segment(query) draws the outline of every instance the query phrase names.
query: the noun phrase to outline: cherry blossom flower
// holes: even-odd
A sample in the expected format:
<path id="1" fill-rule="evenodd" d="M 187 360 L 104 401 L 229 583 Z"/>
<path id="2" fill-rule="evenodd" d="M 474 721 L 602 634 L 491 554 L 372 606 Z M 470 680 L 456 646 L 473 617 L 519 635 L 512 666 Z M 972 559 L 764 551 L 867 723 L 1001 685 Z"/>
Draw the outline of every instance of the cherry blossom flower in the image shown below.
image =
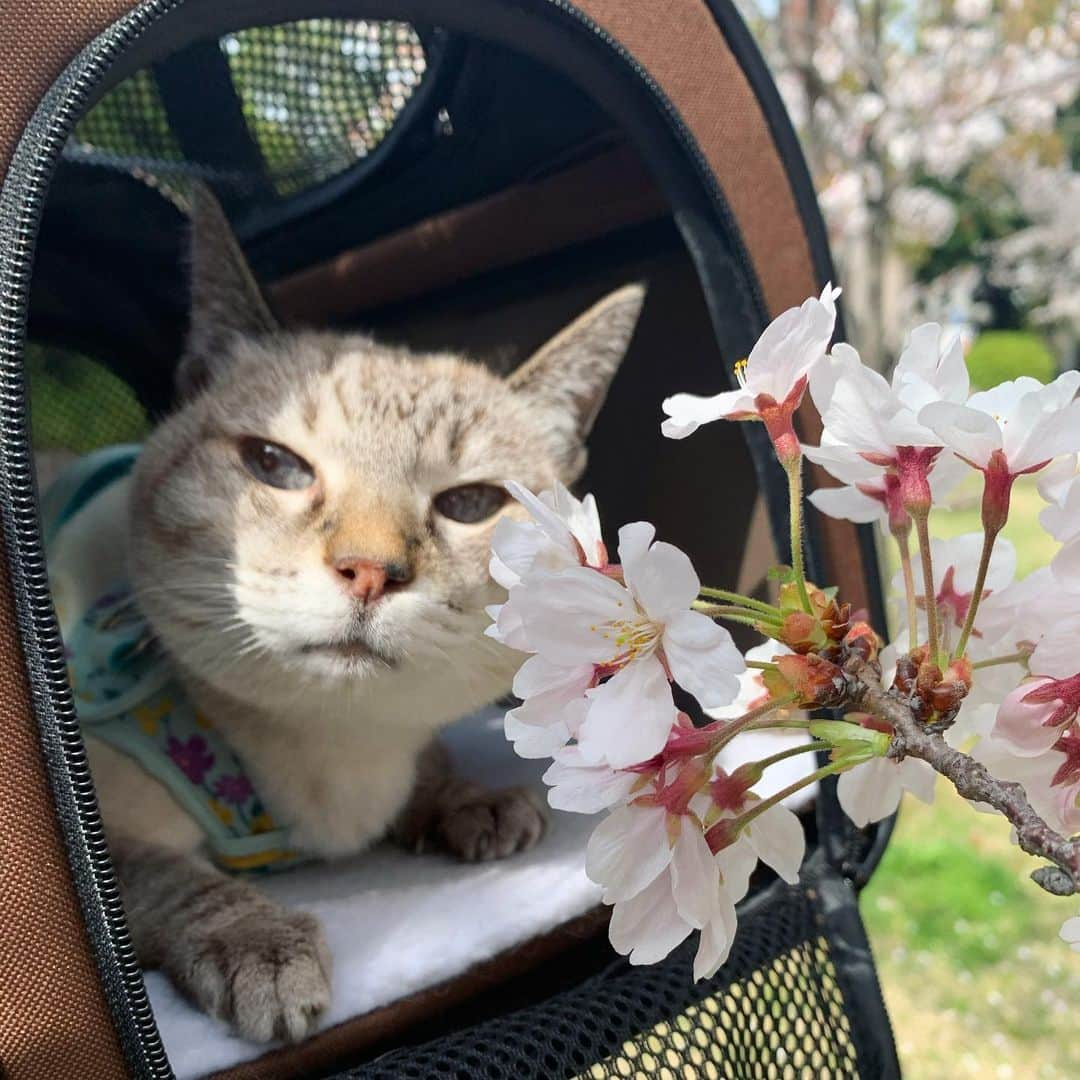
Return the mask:
<path id="1" fill-rule="evenodd" d="M 860 828 L 889 816 L 896 811 L 905 790 L 926 803 L 933 802 L 936 774 L 931 766 L 919 759 L 907 758 L 898 762 L 889 758 L 877 757 L 858 765 L 838 777 L 837 794 L 841 807 L 854 824 Z"/>
<path id="2" fill-rule="evenodd" d="M 1013 753 L 1019 756 L 1038 756 L 1046 753 L 1066 730 L 1074 724 L 1080 711 L 1080 661 L 1077 656 L 1076 643 L 1080 634 L 1080 612 L 1073 619 L 1054 625 L 1038 644 L 1029 659 L 1029 667 L 1034 677 L 1024 681 L 1005 697 L 998 711 L 993 736 L 1009 745 Z"/>
<path id="3" fill-rule="evenodd" d="M 945 401 L 928 403 L 919 413 L 919 421 L 931 428 L 952 451 L 987 477 L 982 511 L 985 526 L 1000 528 L 1007 517 L 1012 484 L 1016 476 L 1040 470 L 1058 456 L 1080 451 L 1080 403 L 1074 399 L 1080 382 L 1080 371 L 1066 371 L 1047 386 L 1025 376 L 975 394 L 963 405 Z"/>
<path id="4" fill-rule="evenodd" d="M 584 566 L 532 577 L 511 590 L 508 602 L 520 619 L 530 647 L 556 668 L 575 673 L 588 663 L 605 682 L 588 689 L 589 710 L 576 735 L 585 760 L 621 768 L 650 758 L 663 747 L 677 715 L 669 686 L 669 675 L 706 707 L 722 705 L 733 699 L 744 664 L 727 631 L 702 614 L 689 610 L 701 587 L 687 555 L 668 543 L 654 542 L 653 526 L 636 522 L 620 529 L 619 555 L 625 585 Z"/>
<path id="5" fill-rule="evenodd" d="M 856 350 L 845 344 L 837 345 L 825 363 L 816 368 L 810 379 L 810 392 L 825 425 L 820 447 L 803 447 L 807 456 L 855 491 L 839 495 L 819 494 L 814 504 L 835 516 L 856 515 L 856 519 L 873 520 L 884 511 L 894 531 L 904 524 L 903 513 L 921 505 L 928 508 L 935 494 L 939 497 L 960 475 L 950 468 L 937 481 L 935 493 L 929 486 L 929 476 L 940 456 L 943 440 L 917 418 L 921 410 L 930 403 L 966 401 L 970 382 L 958 339 L 943 349 L 942 328 L 930 322 L 913 330 L 889 381 L 863 364 Z M 880 505 L 872 509 L 870 500 Z"/>
<path id="6" fill-rule="evenodd" d="M 608 562 L 595 501 L 591 494 L 579 501 L 557 480 L 552 491 L 536 495 L 512 481 L 505 485 L 511 496 L 529 512 L 532 520 L 524 521 L 505 516 L 496 525 L 492 538 L 489 572 L 494 580 L 508 590 L 520 584 L 524 577 L 539 571 L 553 572 L 575 566 L 586 565 L 603 568 Z M 513 608 L 504 604 L 490 606 L 486 611 L 493 621 L 486 634 L 519 651 L 530 651 L 520 620 Z"/>
<path id="7" fill-rule="evenodd" d="M 1063 506 L 1077 476 L 1077 455 L 1071 454 L 1060 457 L 1040 472 L 1037 487 L 1039 493 L 1045 501 L 1059 507 Z"/>
<path id="8" fill-rule="evenodd" d="M 733 900 L 725 895 L 719 871 L 695 815 L 673 814 L 664 806 L 635 803 L 615 810 L 591 835 L 586 852 L 586 871 L 591 880 L 602 886 L 604 902 L 615 904 L 608 935 L 614 948 L 636 964 L 654 963 L 666 956 L 695 929 L 702 929 L 713 921 L 721 904 L 730 904 L 733 916 Z"/>
<path id="9" fill-rule="evenodd" d="M 513 481 L 506 483 L 507 490 L 529 513 L 532 520 L 525 523 L 506 516 L 498 522 L 492 536 L 490 572 L 494 580 L 508 589 L 518 584 L 524 576 L 537 569 L 553 571 L 579 565 L 588 565 L 600 568 L 607 564 L 607 553 L 602 539 L 599 518 L 594 497 L 590 495 L 579 501 L 561 484 L 556 481 L 553 491 L 536 495 Z"/>
<path id="10" fill-rule="evenodd" d="M 820 487 L 809 494 L 808 499 L 819 511 L 831 517 L 849 520 L 859 524 L 881 522 L 895 532 L 910 526 L 910 520 L 904 507 L 899 473 L 895 467 L 884 467 L 872 464 L 861 455 L 838 443 L 831 431 L 825 430 L 819 447 L 802 446 L 805 455 L 842 483 L 839 487 Z M 928 480 L 933 504 L 939 505 L 966 473 L 966 466 L 950 453 L 937 456 L 929 473 Z"/>
<path id="11" fill-rule="evenodd" d="M 811 370 L 824 357 L 834 330 L 836 318 L 835 300 L 841 293 L 829 283 L 818 298 L 809 298 L 798 308 L 787 309 L 768 325 L 744 362 L 735 366 L 739 389 L 708 397 L 684 393 L 674 395 L 663 402 L 663 410 L 669 417 L 662 425 L 663 432 L 668 438 L 681 439 L 695 432 L 700 425 L 720 419 L 764 421 L 774 439 L 788 434 L 792 416 L 801 403 Z"/>
<path id="12" fill-rule="evenodd" d="M 942 328 L 930 322 L 913 330 L 889 381 L 862 363 L 857 351 L 847 344 L 836 345 L 825 363 L 813 370 L 809 389 L 833 445 L 842 446 L 866 459 L 884 465 L 895 459 L 898 446 L 940 447 L 944 441 L 931 429 L 917 419 L 922 408 L 933 402 L 963 402 L 968 398 L 969 380 L 960 342 L 956 340 L 943 349 Z"/>

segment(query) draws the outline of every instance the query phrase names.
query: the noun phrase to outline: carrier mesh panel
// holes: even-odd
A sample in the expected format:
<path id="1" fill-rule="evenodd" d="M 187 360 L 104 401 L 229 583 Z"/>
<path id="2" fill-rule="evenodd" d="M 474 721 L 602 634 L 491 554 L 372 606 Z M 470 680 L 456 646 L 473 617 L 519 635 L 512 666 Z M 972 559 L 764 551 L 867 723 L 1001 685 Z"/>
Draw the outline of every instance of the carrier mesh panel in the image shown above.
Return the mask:
<path id="1" fill-rule="evenodd" d="M 26 354 L 26 369 L 29 385 L 31 427 L 35 451 L 63 450 L 84 453 L 105 445 L 141 440 L 150 428 L 146 413 L 127 384 L 102 365 L 79 354 L 59 349 L 29 345 Z"/>
<path id="2" fill-rule="evenodd" d="M 667 1080 L 759 1080 L 826 1080 L 887 1075 L 879 1048 L 887 1045 L 890 1033 L 861 1029 L 860 999 L 846 989 L 830 940 L 824 935 L 812 877 L 805 890 L 776 884 L 750 914 L 743 917 L 730 959 L 714 979 L 694 984 L 691 970 L 696 941 L 692 939 L 661 964 L 637 969 L 624 965 L 539 1005 L 422 1046 L 395 1051 L 348 1075 L 356 1080 L 478 1080 L 553 1080 L 573 1077 L 582 1080 L 657 1077 Z M 861 984 L 858 996 L 879 992 L 875 985 Z"/>
<path id="3" fill-rule="evenodd" d="M 332 19 L 315 19 L 244 30 L 224 36 L 220 42 L 248 129 L 261 152 L 268 178 L 278 195 L 288 196 L 333 177 L 377 149 L 420 84 L 429 65 L 424 47 L 414 28 L 401 22 Z M 197 175 L 245 190 L 260 179 L 187 163 L 168 122 L 166 111 L 152 70 L 144 70 L 111 90 L 77 126 L 64 153 L 68 158 L 116 168 L 160 182 Z"/>

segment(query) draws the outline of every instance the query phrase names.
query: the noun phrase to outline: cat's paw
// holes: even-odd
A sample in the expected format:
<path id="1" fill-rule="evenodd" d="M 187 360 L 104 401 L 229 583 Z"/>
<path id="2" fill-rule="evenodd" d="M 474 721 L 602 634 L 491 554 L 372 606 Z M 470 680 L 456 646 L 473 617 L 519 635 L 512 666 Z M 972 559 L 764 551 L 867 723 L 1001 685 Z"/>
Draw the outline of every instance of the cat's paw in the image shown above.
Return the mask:
<path id="1" fill-rule="evenodd" d="M 543 806 L 532 792 L 523 788 L 508 788 L 496 791 L 479 791 L 467 801 L 446 810 L 438 822 L 438 832 L 446 849 L 466 862 L 485 861 L 504 857 L 533 847 L 543 835 L 547 824 L 547 817 Z"/>
<path id="2" fill-rule="evenodd" d="M 197 1003 L 209 1013 L 229 1023 L 242 1037 L 259 1042 L 278 1040 L 297 1042 L 312 1034 L 330 1002 L 330 958 L 321 926 L 315 918 L 303 912 L 276 911 L 249 914 L 204 937 L 196 948 L 185 984 Z"/>

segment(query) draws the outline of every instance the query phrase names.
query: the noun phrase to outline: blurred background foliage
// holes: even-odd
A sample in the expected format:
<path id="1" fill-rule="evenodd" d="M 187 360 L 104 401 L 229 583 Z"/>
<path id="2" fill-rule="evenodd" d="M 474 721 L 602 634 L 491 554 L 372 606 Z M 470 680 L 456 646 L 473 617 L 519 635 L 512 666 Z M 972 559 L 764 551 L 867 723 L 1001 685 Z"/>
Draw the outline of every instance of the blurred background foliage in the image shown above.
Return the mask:
<path id="1" fill-rule="evenodd" d="M 802 140 L 826 218 L 845 298 L 849 336 L 868 362 L 884 371 L 898 353 L 907 328 L 930 319 L 948 325 L 969 344 L 986 330 L 1024 331 L 1046 344 L 1060 367 L 1075 367 L 1080 315 L 1080 11 L 1074 3 L 1055 0 L 737 0 L 765 55 Z"/>

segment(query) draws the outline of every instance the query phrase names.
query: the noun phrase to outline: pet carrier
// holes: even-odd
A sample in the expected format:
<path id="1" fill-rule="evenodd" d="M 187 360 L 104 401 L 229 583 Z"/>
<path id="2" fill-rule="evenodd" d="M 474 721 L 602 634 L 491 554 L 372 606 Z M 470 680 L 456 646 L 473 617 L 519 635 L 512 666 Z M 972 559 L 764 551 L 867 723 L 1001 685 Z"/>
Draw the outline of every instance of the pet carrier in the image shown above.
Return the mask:
<path id="1" fill-rule="evenodd" d="M 827 784 L 806 819 L 809 855 L 800 887 L 762 878 L 745 904 L 734 954 L 715 978 L 694 985 L 686 946 L 654 968 L 630 968 L 606 946 L 604 916 L 578 865 L 573 888 L 561 892 L 531 863 L 531 908 L 525 921 L 507 918 L 501 866 L 472 918 L 437 929 L 414 910 L 408 933 L 441 962 L 395 983 L 395 945 L 382 951 L 383 986 L 304 1044 L 267 1051 L 229 1038 L 150 981 L 154 1008 L 130 942 L 79 733 L 43 561 L 32 454 L 135 440 L 169 405 L 186 320 L 184 191 L 194 178 L 214 188 L 279 315 L 301 323 L 361 326 L 414 346 L 456 347 L 506 370 L 613 285 L 646 279 L 649 296 L 632 346 L 593 432 L 587 485 L 613 522 L 646 518 L 692 555 L 704 578 L 755 588 L 787 528 L 783 476 L 749 425 L 713 425 L 685 444 L 659 437 L 659 400 L 674 389 L 712 393 L 773 315 L 819 291 L 831 268 L 813 190 L 778 93 L 729 0 L 312 0 L 21 0 L 3 5 L 0 39 L 0 505 L 0 717 L 5 775 L 0 794 L 0 1071 L 8 1080 L 215 1075 L 235 1078 L 340 1075 L 380 1077 L 890 1077 L 899 1069 L 856 899 L 887 841 L 889 823 L 859 832 L 844 819 Z M 872 536 L 841 521 L 814 521 L 812 571 L 881 618 Z M 501 736 L 471 731 L 464 753 L 493 754 Z M 333 883 L 338 897 L 380 872 L 367 867 Z M 580 864 L 582 832 L 561 836 Z M 367 959 L 351 957 L 345 967 L 363 976 Z M 486 938 L 464 924 L 489 923 Z"/>

